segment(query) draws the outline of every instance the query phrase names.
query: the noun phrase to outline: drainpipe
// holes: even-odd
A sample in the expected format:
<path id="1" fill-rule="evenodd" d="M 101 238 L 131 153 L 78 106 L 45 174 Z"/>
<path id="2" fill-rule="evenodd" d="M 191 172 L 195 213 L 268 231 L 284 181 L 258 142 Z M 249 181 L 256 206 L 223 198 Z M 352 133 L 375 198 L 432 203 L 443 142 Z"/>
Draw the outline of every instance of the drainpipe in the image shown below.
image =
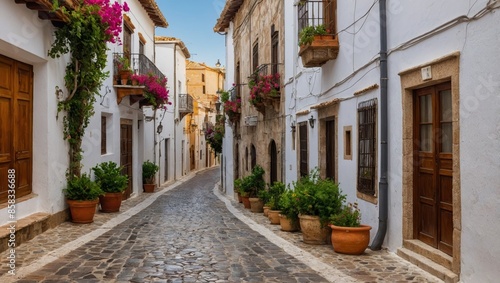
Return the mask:
<path id="1" fill-rule="evenodd" d="M 388 216 L 388 180 L 387 176 L 388 170 L 388 123 L 387 100 L 388 88 L 387 83 L 388 79 L 387 62 L 387 31 L 386 8 L 386 0 L 380 0 L 379 4 L 380 28 L 380 39 L 381 43 L 380 58 L 380 83 L 381 87 L 380 100 L 381 122 L 381 144 L 380 142 L 381 158 L 379 188 L 379 223 L 377 233 L 370 247 L 373 250 L 380 250 L 386 236 Z"/>
<path id="2" fill-rule="evenodd" d="M 174 42 L 174 50 L 173 54 L 174 64 L 174 94 L 174 103 L 173 101 L 174 109 L 174 160 L 174 180 L 177 180 L 177 167 L 176 163 L 177 159 L 177 149 L 176 142 L 177 136 L 176 134 L 179 121 L 177 117 L 178 108 L 177 101 L 177 88 L 176 73 L 177 69 L 176 54 L 177 42 L 178 41 Z"/>

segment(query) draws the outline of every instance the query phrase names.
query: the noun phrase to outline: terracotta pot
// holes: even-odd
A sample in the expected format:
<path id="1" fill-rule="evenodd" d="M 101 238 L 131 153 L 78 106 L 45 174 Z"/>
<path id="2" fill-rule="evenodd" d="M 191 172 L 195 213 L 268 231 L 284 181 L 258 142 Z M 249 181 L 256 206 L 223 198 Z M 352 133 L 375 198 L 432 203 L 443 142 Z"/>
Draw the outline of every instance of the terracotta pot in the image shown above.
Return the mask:
<path id="1" fill-rule="evenodd" d="M 321 224 L 319 216 L 299 215 L 300 225 L 303 237 L 303 242 L 308 244 L 312 244 L 319 245 L 327 243 L 330 236 L 328 226 L 321 227 Z"/>
<path id="2" fill-rule="evenodd" d="M 99 197 L 100 206 L 102 212 L 110 213 L 111 212 L 118 212 L 120 208 L 122 201 L 123 197 L 123 193 L 121 192 L 117 192 L 119 193 L 107 193 L 104 195 Z"/>
<path id="3" fill-rule="evenodd" d="M 263 214 L 264 216 L 268 216 L 268 212 L 270 208 L 269 206 L 263 206 Z"/>
<path id="4" fill-rule="evenodd" d="M 332 245 L 335 252 L 344 254 L 357 255 L 363 254 L 368 246 L 370 238 L 370 231 L 372 227 L 368 225 L 360 225 L 360 227 L 345 227 L 337 226 L 330 224 L 331 230 L 332 228 L 331 241 Z"/>
<path id="5" fill-rule="evenodd" d="M 71 218 L 73 223 L 92 223 L 93 221 L 96 210 L 96 206 L 99 202 L 99 198 L 95 200 L 86 201 L 72 200 L 66 200 L 69 206 L 71 214 Z"/>
<path id="6" fill-rule="evenodd" d="M 249 198 L 251 208 L 251 212 L 256 213 L 262 213 L 263 211 L 263 205 L 264 205 L 263 201 L 259 198 Z"/>
<path id="7" fill-rule="evenodd" d="M 143 188 L 145 193 L 153 193 L 156 187 L 156 184 L 143 184 Z"/>
<path id="8" fill-rule="evenodd" d="M 299 229 L 299 223 L 298 219 L 294 221 L 293 221 L 285 216 L 280 214 L 279 214 L 281 229 L 283 231 L 291 232 L 298 231 Z"/>
<path id="9" fill-rule="evenodd" d="M 242 203 L 243 201 L 244 208 L 249 209 L 251 208 L 250 201 L 249 202 L 249 197 L 247 196 L 242 196 Z"/>
<path id="10" fill-rule="evenodd" d="M 270 221 L 271 224 L 275 225 L 279 225 L 280 223 L 280 219 L 279 215 L 281 211 L 279 210 L 269 210 L 268 213 L 268 217 Z"/>

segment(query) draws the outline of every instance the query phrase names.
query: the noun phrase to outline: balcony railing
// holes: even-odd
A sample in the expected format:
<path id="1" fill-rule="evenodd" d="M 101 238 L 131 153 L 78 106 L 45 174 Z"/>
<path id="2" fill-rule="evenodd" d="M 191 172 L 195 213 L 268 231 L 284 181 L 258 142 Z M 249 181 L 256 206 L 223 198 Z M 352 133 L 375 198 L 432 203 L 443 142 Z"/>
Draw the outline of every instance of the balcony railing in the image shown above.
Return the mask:
<path id="1" fill-rule="evenodd" d="M 134 53 L 130 54 L 122 53 L 114 53 L 114 58 L 125 57 L 129 58 L 130 66 L 135 74 L 149 74 L 151 73 L 161 79 L 165 78 L 165 76 L 148 57 L 143 54 Z M 114 65 L 114 74 L 118 74 L 117 60 L 115 60 Z"/>
<path id="2" fill-rule="evenodd" d="M 193 113 L 193 99 L 191 95 L 187 94 L 179 94 L 178 111 L 179 111 L 180 119 L 181 119 L 186 115 L 190 113 Z"/>
<path id="3" fill-rule="evenodd" d="M 335 2 L 337 0 L 324 0 L 314 1 L 309 0 L 305 1 L 301 1 L 298 5 L 298 33 L 304 28 L 309 26 L 313 26 L 324 25 L 326 30 L 330 34 L 335 34 L 336 29 L 335 22 L 335 9 L 336 11 Z"/>

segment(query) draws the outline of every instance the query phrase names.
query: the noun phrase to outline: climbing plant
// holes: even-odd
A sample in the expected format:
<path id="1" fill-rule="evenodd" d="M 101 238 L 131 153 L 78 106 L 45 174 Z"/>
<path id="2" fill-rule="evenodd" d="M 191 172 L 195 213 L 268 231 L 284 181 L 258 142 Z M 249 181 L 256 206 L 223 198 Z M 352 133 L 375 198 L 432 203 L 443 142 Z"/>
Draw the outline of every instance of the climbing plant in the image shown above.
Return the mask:
<path id="1" fill-rule="evenodd" d="M 53 0 L 53 12 L 60 12 L 65 18 L 65 24 L 55 30 L 55 38 L 48 53 L 51 58 L 57 58 L 69 53 L 69 61 L 65 70 L 64 82 L 67 90 L 67 96 L 58 102 L 58 115 L 63 112 L 63 126 L 64 138 L 69 144 L 69 166 L 67 174 L 68 179 L 81 176 L 82 141 L 91 116 L 94 114 L 94 103 L 104 80 L 108 77 L 109 72 L 105 71 L 107 60 L 108 42 L 115 43 L 121 43 L 120 38 L 123 11 L 129 11 L 127 4 L 121 4 L 117 2 L 112 3 L 108 0 L 79 0 L 73 1 L 73 7 L 69 8 L 59 5 L 59 0 Z"/>

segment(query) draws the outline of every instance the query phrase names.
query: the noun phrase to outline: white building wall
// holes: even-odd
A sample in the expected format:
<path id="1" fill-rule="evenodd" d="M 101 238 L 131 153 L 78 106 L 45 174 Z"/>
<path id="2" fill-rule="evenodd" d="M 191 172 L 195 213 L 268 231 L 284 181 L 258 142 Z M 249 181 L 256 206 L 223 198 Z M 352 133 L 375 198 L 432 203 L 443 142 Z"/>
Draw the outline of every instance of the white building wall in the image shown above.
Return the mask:
<path id="1" fill-rule="evenodd" d="M 33 193 L 29 199 L 16 201 L 16 218 L 20 219 L 36 212 L 42 212 L 55 213 L 64 209 L 66 204 L 62 190 L 66 184 L 65 171 L 68 166 L 67 145 L 63 140 L 61 119 L 56 121 L 57 103 L 55 92 L 55 85 L 63 86 L 64 69 L 67 61 L 63 58 L 56 60 L 50 59 L 47 55 L 54 29 L 50 22 L 38 19 L 38 13 L 27 9 L 25 5 L 20 5 L 9 1 L 2 4 L 0 11 L 0 20 L 4 22 L 0 26 L 0 54 L 33 66 L 34 77 L 33 86 L 33 172 L 32 187 Z M 6 224 L 9 220 L 6 206 L 0 210 L 0 225 Z"/>
<path id="2" fill-rule="evenodd" d="M 460 51 L 460 117 L 459 121 L 461 209 L 461 270 L 460 277 L 462 282 L 494 282 L 500 275 L 496 263 L 500 262 L 500 243 L 495 239 L 500 230 L 499 225 L 491 225 L 491 220 L 500 218 L 500 200 L 497 196 L 500 189 L 500 142 L 500 95 L 500 84 L 498 47 L 500 43 L 500 32 L 492 26 L 498 26 L 499 18 L 498 10 L 488 13 L 482 18 L 469 22 L 465 19 L 474 17 L 490 1 L 482 0 L 471 3 L 464 1 L 427 1 L 413 2 L 392 0 L 388 2 L 388 67 L 389 75 L 388 86 L 389 212 L 388 229 L 383 246 L 394 252 L 402 246 L 403 219 L 402 166 L 403 161 L 402 138 L 403 124 L 402 93 L 399 72 L 427 63 L 457 51 Z M 290 28 L 285 31 L 287 40 L 285 51 L 286 124 L 288 130 L 291 122 L 305 121 L 312 115 L 317 119 L 315 109 L 310 114 L 295 116 L 296 112 L 306 110 L 312 105 L 336 98 L 347 99 L 340 102 L 337 120 L 338 180 L 343 191 L 348 194 L 348 202 L 358 201 L 363 215 L 363 222 L 373 226 L 372 240 L 378 228 L 378 205 L 357 199 L 356 192 L 357 148 L 357 103 L 374 98 L 380 99 L 379 88 L 353 98 L 353 93 L 379 82 L 379 63 L 372 60 L 378 57 L 380 46 L 378 3 L 373 8 L 366 17 L 351 26 L 353 22 L 365 14 L 373 3 L 349 2 L 337 2 L 338 31 L 347 30 L 339 34 L 340 50 L 337 59 L 328 62 L 320 68 L 303 69 L 296 44 L 297 32 Z M 290 143 L 292 135 L 287 132 L 286 157 L 286 182 L 289 183 L 297 178 L 297 153 Z M 352 126 L 352 160 L 343 160 L 343 126 Z M 432 33 L 411 45 L 406 43 L 460 16 L 465 21 L 438 33 Z M 297 27 L 296 10 L 292 3 L 285 3 L 285 27 Z M 309 148 L 317 148 L 318 140 L 316 129 L 309 128 Z M 315 166 L 316 155 L 309 158 L 310 166 Z M 380 148 L 378 154 L 380 167 Z"/>
<path id="3" fill-rule="evenodd" d="M 163 153 L 161 157 L 160 165 L 164 170 L 165 164 L 164 153 L 165 147 L 165 142 L 168 138 L 169 143 L 168 160 L 169 158 L 168 170 L 169 180 L 177 179 L 183 175 L 182 164 L 184 164 L 184 169 L 189 169 L 189 156 L 188 147 L 184 146 L 184 154 L 182 154 L 182 143 L 184 140 L 187 145 L 187 136 L 183 130 L 185 118 L 181 120 L 178 111 L 179 94 L 183 94 L 187 93 L 186 80 L 186 58 L 179 45 L 175 46 L 174 42 L 158 42 L 156 45 L 156 65 L 166 76 L 168 80 L 167 83 L 171 105 L 167 105 L 166 111 L 158 110 L 160 118 L 166 115 L 162 122 L 163 130 L 159 137 L 161 142 L 160 147 Z M 160 168 L 160 180 L 165 181 L 165 172 Z M 181 160 L 184 155 L 184 162 Z"/>
<path id="4" fill-rule="evenodd" d="M 56 85 L 63 89 L 63 96 L 67 95 L 63 80 L 68 57 L 53 59 L 46 55 L 53 40 L 54 28 L 50 21 L 39 19 L 36 11 L 29 10 L 26 6 L 7 0 L 0 10 L 0 17 L 4 22 L 0 27 L 0 54 L 33 66 L 34 77 L 33 86 L 33 176 L 32 184 L 33 192 L 30 198 L 16 203 L 16 218 L 20 219 L 37 212 L 58 213 L 67 207 L 63 191 L 66 185 L 65 173 L 68 167 L 68 146 L 62 135 L 62 118 L 56 120 L 57 108 Z M 82 146 L 83 150 L 82 172 L 88 173 L 92 167 L 101 162 L 110 161 L 120 164 L 120 118 L 133 120 L 133 175 L 133 193 L 142 193 L 141 167 L 143 153 L 139 150 L 143 144 L 141 129 L 137 130 L 143 115 L 137 105 L 129 106 L 128 98 L 124 98 L 121 104 L 117 105 L 112 79 L 108 78 L 104 83 L 101 92 L 102 97 L 97 97 L 95 112 L 86 131 Z M 145 53 L 153 62 L 154 58 L 154 25 L 142 6 L 136 1 L 126 1 L 132 10 L 128 14 L 136 28 L 132 36 L 132 53 L 138 53 L 139 32 L 146 38 Z M 100 156 L 100 124 L 101 114 L 109 115 L 107 142 L 108 154 Z M 111 76 L 113 60 L 111 52 L 122 52 L 122 46 L 109 44 L 108 64 Z M 8 214 L 5 207 L 0 212 L 0 225 L 7 223 Z"/>
<path id="5" fill-rule="evenodd" d="M 221 157 L 221 174 L 223 189 L 229 197 L 234 197 L 234 193 L 235 193 L 233 180 L 235 179 L 234 172 L 234 148 L 236 145 L 234 142 L 234 135 L 233 128 L 229 125 L 227 115 L 226 117 L 226 123 L 225 132 L 223 140 L 223 149 Z M 226 76 L 224 90 L 230 90 L 235 82 L 235 66 L 234 47 L 233 38 L 234 26 L 231 22 L 225 37 L 226 53 L 225 61 L 227 65 L 226 70 Z M 223 105 L 221 105 L 221 109 L 223 109 Z M 241 159 L 244 156 L 240 156 Z"/>

